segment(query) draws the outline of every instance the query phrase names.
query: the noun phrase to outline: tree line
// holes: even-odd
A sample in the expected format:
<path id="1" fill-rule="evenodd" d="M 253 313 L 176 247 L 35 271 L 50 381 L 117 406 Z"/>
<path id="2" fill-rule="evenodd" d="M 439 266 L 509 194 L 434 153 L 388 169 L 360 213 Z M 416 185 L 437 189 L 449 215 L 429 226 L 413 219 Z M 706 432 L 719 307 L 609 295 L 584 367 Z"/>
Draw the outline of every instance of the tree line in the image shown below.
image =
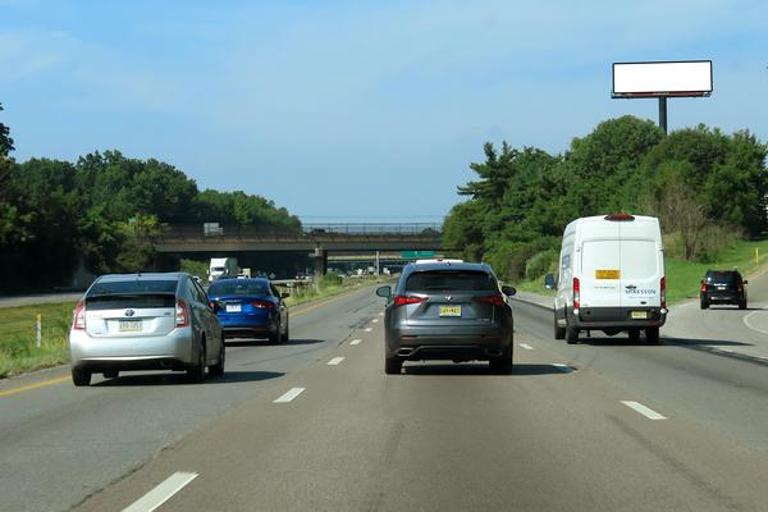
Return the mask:
<path id="1" fill-rule="evenodd" d="M 768 192 L 767 147 L 748 131 L 738 131 L 730 135 L 704 125 L 675 131 L 666 136 L 652 121 L 626 116 L 601 122 L 588 136 L 573 139 L 567 152 L 554 155 L 534 147 L 514 148 L 505 142 L 498 149 L 491 142 L 484 145 L 485 161 L 469 165 L 478 178 L 458 188 L 458 193 L 468 199 L 453 207 L 444 225 L 444 243 L 449 250 L 470 260 L 489 262 L 507 280 L 534 279 L 556 268 L 562 232 L 567 223 L 579 217 L 620 211 L 659 216 L 662 225 L 667 254 L 690 260 L 710 262 L 737 237 L 761 237 L 766 229 L 766 196 Z"/>
<path id="2" fill-rule="evenodd" d="M 75 271 L 80 267 L 95 274 L 149 270 L 156 259 L 150 240 L 170 224 L 201 224 L 205 222 L 218 222 L 229 225 L 254 226 L 279 232 L 298 232 L 302 229 L 298 218 L 263 197 L 238 191 L 199 190 L 195 181 L 173 166 L 155 159 L 142 160 L 129 158 L 117 151 L 94 152 L 80 157 L 74 162 L 41 158 L 18 162 L 13 159 L 14 143 L 7 125 L 0 123 L 0 266 L 4 274 L 0 287 L 3 291 L 43 289 L 68 286 Z"/>

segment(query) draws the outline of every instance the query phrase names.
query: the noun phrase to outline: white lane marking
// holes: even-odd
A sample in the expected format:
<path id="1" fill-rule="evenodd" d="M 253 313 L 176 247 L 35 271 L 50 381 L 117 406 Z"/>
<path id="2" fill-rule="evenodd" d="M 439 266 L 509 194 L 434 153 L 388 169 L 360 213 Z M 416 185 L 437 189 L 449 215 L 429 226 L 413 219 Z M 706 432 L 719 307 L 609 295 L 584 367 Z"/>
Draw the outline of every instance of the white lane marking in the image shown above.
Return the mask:
<path id="1" fill-rule="evenodd" d="M 384 317 L 385 315 L 385 313 L 383 312 L 379 312 L 378 315 L 380 317 Z"/>
<path id="2" fill-rule="evenodd" d="M 569 366 L 561 363 L 551 363 L 552 366 L 565 373 L 571 373 L 574 369 Z"/>
<path id="3" fill-rule="evenodd" d="M 527 350 L 534 350 L 533 347 L 525 343 L 520 343 L 519 345 L 523 348 Z"/>
<path id="4" fill-rule="evenodd" d="M 620 402 L 627 406 L 651 420 L 663 420 L 668 418 L 651 409 L 635 401 L 622 401 Z"/>
<path id="5" fill-rule="evenodd" d="M 372 323 L 378 323 L 379 321 L 379 319 L 378 318 L 374 318 L 373 320 L 372 318 Z"/>
<path id="6" fill-rule="evenodd" d="M 334 357 L 334 358 L 330 360 L 327 364 L 328 365 L 335 366 L 340 364 L 345 358 L 343 357 Z"/>
<path id="7" fill-rule="evenodd" d="M 350 345 L 357 345 L 361 343 L 362 341 L 362 339 L 353 339 L 352 341 L 351 339 Z"/>
<path id="8" fill-rule="evenodd" d="M 741 318 L 746 327 L 752 330 L 763 334 L 768 335 L 768 331 L 755 327 L 750 323 L 750 318 L 754 315 L 758 313 L 766 313 L 762 310 L 756 310 L 758 311 L 753 311 Z"/>
<path id="9" fill-rule="evenodd" d="M 151 512 L 155 510 L 167 501 L 198 476 L 198 473 L 176 472 L 141 498 L 123 510 L 123 512 Z"/>
<path id="10" fill-rule="evenodd" d="M 369 332 L 368 333 L 373 331 L 373 328 L 369 327 L 368 327 L 364 329 L 365 332 Z"/>
<path id="11" fill-rule="evenodd" d="M 272 402 L 275 403 L 287 403 L 293 400 L 303 392 L 306 388 L 299 387 L 295 387 L 290 390 Z"/>

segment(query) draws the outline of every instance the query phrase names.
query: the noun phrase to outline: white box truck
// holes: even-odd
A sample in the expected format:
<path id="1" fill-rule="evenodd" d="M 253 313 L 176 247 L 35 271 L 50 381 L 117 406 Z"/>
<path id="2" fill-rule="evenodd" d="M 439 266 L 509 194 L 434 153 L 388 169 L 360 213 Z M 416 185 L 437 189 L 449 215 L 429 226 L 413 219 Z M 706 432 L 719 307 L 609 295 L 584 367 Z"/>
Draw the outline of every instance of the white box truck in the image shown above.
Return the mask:
<path id="1" fill-rule="evenodd" d="M 234 278 L 238 276 L 239 270 L 237 259 L 232 257 L 225 257 L 223 258 L 211 258 L 210 262 L 208 279 L 209 283 L 220 278 L 227 278 L 229 277 Z"/>
<path id="2" fill-rule="evenodd" d="M 658 218 L 620 213 L 576 219 L 565 227 L 559 262 L 559 275 L 556 280 L 551 274 L 546 277 L 546 285 L 557 290 L 554 311 L 554 334 L 556 339 L 565 339 L 570 344 L 577 343 L 581 331 L 600 330 L 611 336 L 626 331 L 631 341 L 638 342 L 641 330 L 645 332 L 646 341 L 650 344 L 659 343 L 659 329 L 666 321 L 667 309 L 663 246 Z"/>

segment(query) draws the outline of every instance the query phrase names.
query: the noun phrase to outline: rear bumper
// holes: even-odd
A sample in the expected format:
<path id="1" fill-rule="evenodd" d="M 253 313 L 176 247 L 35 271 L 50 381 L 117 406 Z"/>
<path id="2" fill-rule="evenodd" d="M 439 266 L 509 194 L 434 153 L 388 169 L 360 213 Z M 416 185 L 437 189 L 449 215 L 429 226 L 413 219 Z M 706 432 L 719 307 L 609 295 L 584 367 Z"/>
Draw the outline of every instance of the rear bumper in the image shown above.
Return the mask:
<path id="1" fill-rule="evenodd" d="M 577 313 L 571 310 L 568 319 L 569 324 L 581 329 L 623 329 L 657 327 L 663 326 L 666 321 L 667 311 L 659 307 L 634 307 L 630 308 L 618 307 L 601 307 L 597 308 L 581 308 Z M 642 312 L 648 315 L 646 319 L 631 318 L 634 312 Z"/>
<path id="2" fill-rule="evenodd" d="M 481 328 L 430 328 L 426 327 L 394 329 L 388 330 L 386 337 L 387 341 L 387 357 L 399 357 L 404 360 L 434 360 L 438 359 L 459 360 L 487 360 L 501 355 L 512 348 L 513 330 L 511 326 L 492 326 Z"/>
<path id="3" fill-rule="evenodd" d="M 74 367 L 86 367 L 94 369 L 154 369 L 158 368 L 181 369 L 197 363 L 197 348 L 191 328 L 187 327 L 174 330 L 163 336 L 131 337 L 93 337 L 85 331 L 71 330 L 69 336 L 71 362 Z"/>
<path id="4" fill-rule="evenodd" d="M 744 296 L 734 293 L 721 292 L 723 293 L 715 293 L 701 294 L 700 298 L 703 302 L 716 303 L 721 303 L 738 304 L 746 300 Z"/>

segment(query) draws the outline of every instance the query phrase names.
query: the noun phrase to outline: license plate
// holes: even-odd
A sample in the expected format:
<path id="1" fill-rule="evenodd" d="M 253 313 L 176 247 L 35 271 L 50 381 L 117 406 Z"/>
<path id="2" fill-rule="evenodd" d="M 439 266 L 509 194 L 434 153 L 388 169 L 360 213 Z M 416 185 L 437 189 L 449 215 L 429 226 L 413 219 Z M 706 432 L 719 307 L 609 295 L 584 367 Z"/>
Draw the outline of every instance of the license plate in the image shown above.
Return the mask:
<path id="1" fill-rule="evenodd" d="M 726 290 L 726 287 L 724 286 L 716 286 L 717 290 L 722 291 Z"/>
<path id="2" fill-rule="evenodd" d="M 602 280 L 616 280 L 620 279 L 620 270 L 616 269 L 597 269 L 595 272 L 595 279 Z"/>
<path id="3" fill-rule="evenodd" d="M 440 306 L 439 313 L 441 317 L 461 317 L 461 306 Z"/>
<path id="4" fill-rule="evenodd" d="M 237 313 L 241 312 L 241 305 L 239 304 L 230 304 L 226 305 L 226 312 L 229 313 Z"/>
<path id="5" fill-rule="evenodd" d="M 632 311 L 631 314 L 631 318 L 635 320 L 640 320 L 647 319 L 648 317 L 648 312 L 646 311 Z"/>
<path id="6" fill-rule="evenodd" d="M 142 320 L 119 320 L 119 332 L 142 332 Z"/>

